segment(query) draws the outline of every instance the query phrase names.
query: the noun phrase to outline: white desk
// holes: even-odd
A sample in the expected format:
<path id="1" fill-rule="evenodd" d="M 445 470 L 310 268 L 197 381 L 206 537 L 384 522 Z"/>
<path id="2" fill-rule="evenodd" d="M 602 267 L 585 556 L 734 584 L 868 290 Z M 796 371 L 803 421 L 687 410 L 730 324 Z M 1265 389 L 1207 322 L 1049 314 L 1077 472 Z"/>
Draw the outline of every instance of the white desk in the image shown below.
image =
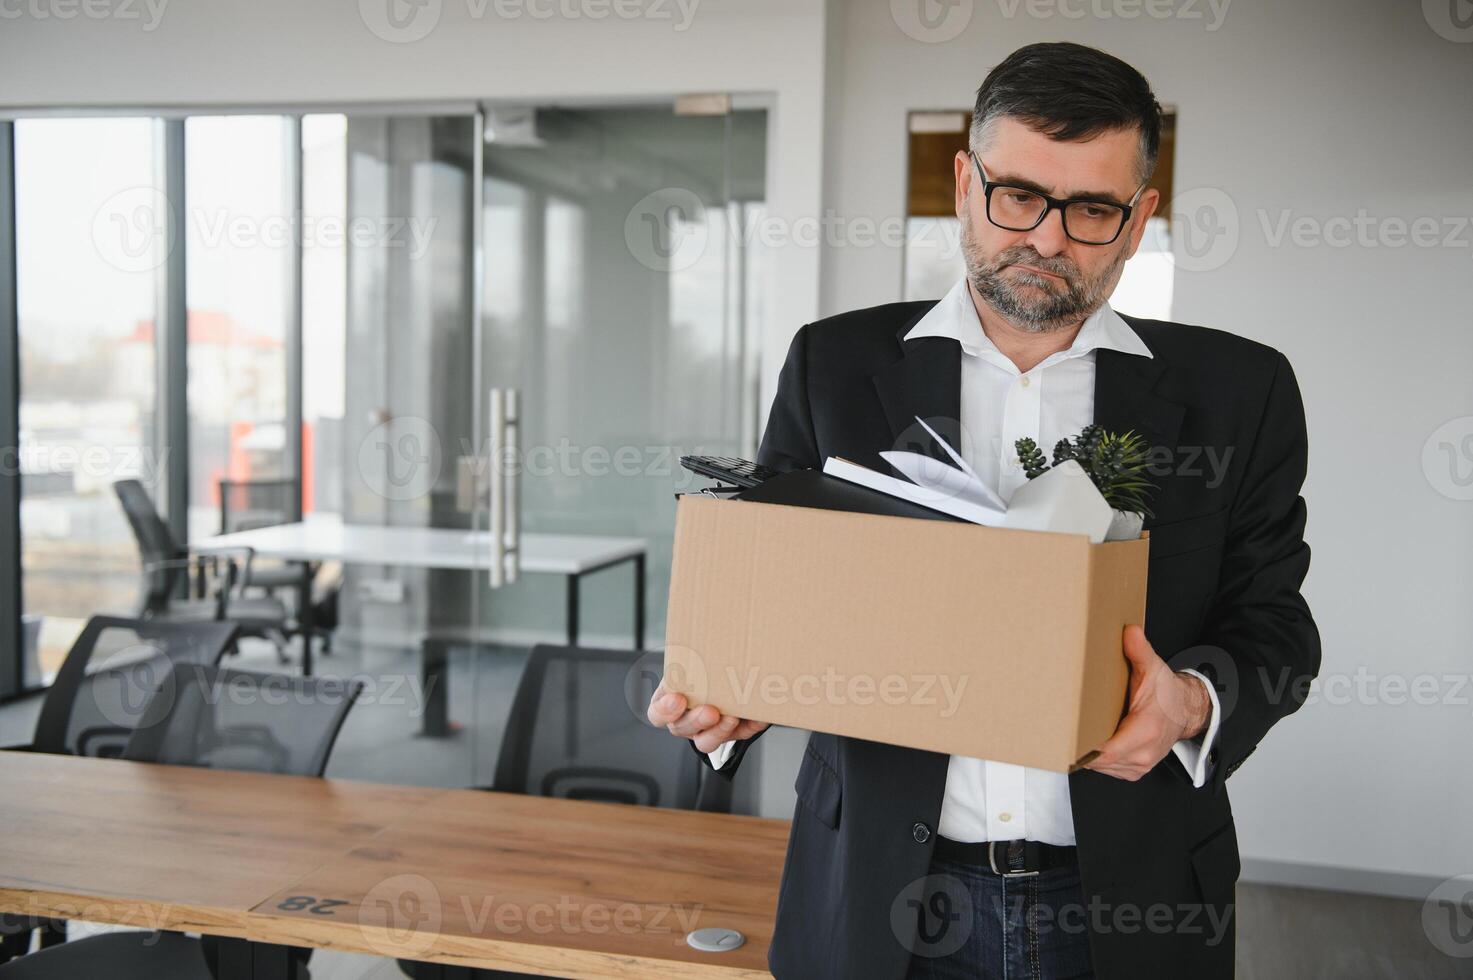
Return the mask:
<path id="1" fill-rule="evenodd" d="M 489 567 L 489 533 L 453 529 L 345 524 L 335 517 L 322 516 L 295 523 L 273 526 L 209 537 L 192 546 L 199 551 L 249 547 L 260 557 L 307 562 L 335 561 L 351 564 L 373 564 L 409 567 L 477 570 Z M 520 571 L 577 576 L 644 555 L 648 545 L 644 539 L 604 536 L 525 533 L 520 538 Z"/>
<path id="2" fill-rule="evenodd" d="M 192 544 L 191 551 L 202 552 L 248 548 L 258 557 L 303 563 L 304 568 L 297 613 L 305 635 L 303 671 L 310 675 L 311 579 L 321 562 L 477 571 L 487 569 L 490 560 L 489 533 L 456 529 L 345 524 L 334 516 L 315 516 L 301 522 L 265 527 L 209 537 Z M 645 539 L 607 536 L 524 533 L 519 537 L 520 571 L 531 574 L 557 574 L 567 577 L 567 644 L 578 645 L 580 580 L 584 575 L 626 562 L 634 565 L 634 649 L 643 649 L 644 625 L 646 543 Z M 445 664 L 449 645 L 462 638 L 438 633 L 424 640 L 424 673 L 433 702 L 425 708 L 424 733 L 441 736 L 449 730 L 445 710 Z"/>

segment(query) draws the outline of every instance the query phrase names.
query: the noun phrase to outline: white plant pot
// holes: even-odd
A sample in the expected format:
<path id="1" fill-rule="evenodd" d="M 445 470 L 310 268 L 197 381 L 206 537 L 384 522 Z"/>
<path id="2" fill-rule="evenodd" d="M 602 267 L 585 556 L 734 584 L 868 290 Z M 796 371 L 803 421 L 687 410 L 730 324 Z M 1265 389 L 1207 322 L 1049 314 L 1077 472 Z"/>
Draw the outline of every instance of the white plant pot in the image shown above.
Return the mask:
<path id="1" fill-rule="evenodd" d="M 1108 541 L 1133 540 L 1139 537 L 1142 531 L 1144 516 L 1138 512 L 1127 512 L 1119 510 L 1112 510 L 1112 520 L 1104 539 Z"/>

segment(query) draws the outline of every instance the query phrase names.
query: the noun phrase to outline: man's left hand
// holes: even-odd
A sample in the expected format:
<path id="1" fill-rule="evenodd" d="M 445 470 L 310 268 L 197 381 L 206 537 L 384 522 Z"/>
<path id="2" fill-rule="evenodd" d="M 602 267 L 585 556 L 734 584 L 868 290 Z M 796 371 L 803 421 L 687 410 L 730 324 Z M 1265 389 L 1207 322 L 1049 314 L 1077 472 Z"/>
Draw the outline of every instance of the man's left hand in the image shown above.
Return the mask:
<path id="1" fill-rule="evenodd" d="M 1179 740 L 1196 737 L 1206 729 L 1211 717 L 1212 704 L 1203 682 L 1195 676 L 1175 672 L 1157 654 L 1139 625 L 1128 625 L 1123 633 L 1123 650 L 1130 667 L 1128 712 L 1111 738 L 1101 746 L 1097 757 L 1086 767 L 1129 782 L 1138 780 L 1158 764 Z"/>

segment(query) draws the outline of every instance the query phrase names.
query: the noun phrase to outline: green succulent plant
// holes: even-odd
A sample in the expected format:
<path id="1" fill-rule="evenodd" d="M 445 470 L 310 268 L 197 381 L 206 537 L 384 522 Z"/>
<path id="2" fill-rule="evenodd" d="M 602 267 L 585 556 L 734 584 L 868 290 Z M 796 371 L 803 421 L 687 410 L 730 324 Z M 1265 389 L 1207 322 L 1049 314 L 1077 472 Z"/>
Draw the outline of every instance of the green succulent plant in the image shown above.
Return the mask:
<path id="1" fill-rule="evenodd" d="M 1020 464 L 1024 470 L 1027 477 L 1032 479 L 1044 472 L 1050 467 L 1042 451 L 1031 438 L 1024 437 L 1017 440 L 1015 444 Z"/>
<path id="2" fill-rule="evenodd" d="M 1145 476 L 1148 459 L 1148 447 L 1143 437 L 1134 431 L 1118 434 L 1105 431 L 1100 425 L 1087 425 L 1076 437 L 1058 440 L 1053 450 L 1052 467 L 1073 459 L 1079 463 L 1112 508 L 1121 511 L 1151 515 L 1146 499 L 1155 487 Z M 1019 461 L 1029 479 L 1035 478 L 1051 468 L 1034 440 L 1023 437 L 1014 442 Z"/>

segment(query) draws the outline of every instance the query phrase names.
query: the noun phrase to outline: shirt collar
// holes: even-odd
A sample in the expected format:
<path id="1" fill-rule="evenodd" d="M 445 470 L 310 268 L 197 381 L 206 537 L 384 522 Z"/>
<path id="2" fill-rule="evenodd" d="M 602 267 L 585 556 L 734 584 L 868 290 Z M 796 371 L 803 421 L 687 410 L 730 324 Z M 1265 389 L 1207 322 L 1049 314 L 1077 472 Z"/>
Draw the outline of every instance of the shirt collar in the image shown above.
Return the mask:
<path id="1" fill-rule="evenodd" d="M 1000 354 L 983 329 L 967 286 L 967 279 L 963 278 L 907 332 L 903 339 L 907 341 L 924 337 L 943 337 L 958 341 L 966 354 L 976 356 L 985 353 Z M 1129 325 L 1106 302 L 1085 320 L 1069 350 L 1061 353 L 1066 357 L 1080 356 L 1101 348 L 1149 358 L 1153 357 L 1151 350 Z"/>

